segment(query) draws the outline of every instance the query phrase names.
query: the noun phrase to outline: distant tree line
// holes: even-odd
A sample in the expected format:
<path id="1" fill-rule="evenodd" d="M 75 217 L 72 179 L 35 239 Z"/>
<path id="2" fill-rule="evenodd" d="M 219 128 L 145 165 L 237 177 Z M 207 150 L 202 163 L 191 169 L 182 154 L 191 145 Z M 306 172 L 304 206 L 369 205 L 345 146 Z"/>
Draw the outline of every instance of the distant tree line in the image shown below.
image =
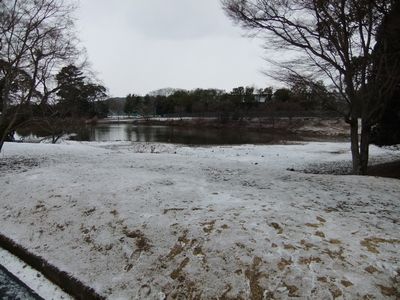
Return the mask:
<path id="1" fill-rule="evenodd" d="M 334 93 L 328 90 L 322 81 L 312 83 L 293 79 L 292 77 L 288 88 L 280 88 L 275 90 L 271 87 L 260 89 L 256 89 L 252 87 L 238 87 L 229 92 L 217 89 L 197 89 L 189 91 L 183 90 L 177 90 L 168 95 L 152 95 L 140 96 L 132 94 L 126 95 L 125 101 L 124 112 L 129 115 L 157 115 L 161 116 L 173 114 L 183 115 L 201 113 L 220 113 L 221 115 L 230 116 L 235 120 L 239 120 L 251 112 L 263 110 L 266 111 L 302 111 L 317 110 L 321 111 L 334 110 L 340 102 L 339 97 Z"/>

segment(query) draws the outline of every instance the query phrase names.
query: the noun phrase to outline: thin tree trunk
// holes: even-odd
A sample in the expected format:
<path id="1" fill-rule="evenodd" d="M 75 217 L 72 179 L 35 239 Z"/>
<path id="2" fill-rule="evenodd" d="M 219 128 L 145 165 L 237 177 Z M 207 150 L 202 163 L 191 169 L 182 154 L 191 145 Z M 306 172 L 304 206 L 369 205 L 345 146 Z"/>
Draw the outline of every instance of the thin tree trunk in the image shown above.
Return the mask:
<path id="1" fill-rule="evenodd" d="M 52 143 L 52 144 L 56 144 L 58 141 L 63 135 L 62 133 L 61 135 L 53 136 Z"/>
<path id="2" fill-rule="evenodd" d="M 350 124 L 351 144 L 352 160 L 353 170 L 352 170 L 354 175 L 359 175 L 360 173 L 360 152 L 359 145 L 358 124 L 358 120 L 357 118 L 353 118 L 350 120 Z"/>
<path id="3" fill-rule="evenodd" d="M 7 80 L 6 78 L 5 81 L 3 88 L 2 95 L 2 110 L 0 118 L 0 128 L 4 127 L 4 131 L 0 131 L 0 153 L 3 147 L 5 138 L 7 134 L 7 122 L 8 108 L 9 90 Z"/>
<path id="4" fill-rule="evenodd" d="M 3 134 L 3 133 L 1 129 L 3 127 L 5 119 L 4 115 L 4 111 L 3 114 L 0 118 L 0 135 L 2 138 Z M 0 140 L 0 153 L 1 153 L 3 145 L 4 145 L 4 141 L 1 137 Z M 6 128 L 3 129 L 6 130 Z"/>
<path id="5" fill-rule="evenodd" d="M 8 112 L 7 114 L 8 109 L 9 93 L 9 88 L 8 79 L 6 75 L 4 78 L 4 83 L 1 96 L 2 98 L 2 110 L 0 118 L 0 128 L 4 128 L 5 132 L 7 129 L 7 127 L 6 123 Z M 4 144 L 4 140 L 6 135 L 8 133 L 0 131 L 0 153 Z M 3 138 L 4 135 L 4 139 Z"/>

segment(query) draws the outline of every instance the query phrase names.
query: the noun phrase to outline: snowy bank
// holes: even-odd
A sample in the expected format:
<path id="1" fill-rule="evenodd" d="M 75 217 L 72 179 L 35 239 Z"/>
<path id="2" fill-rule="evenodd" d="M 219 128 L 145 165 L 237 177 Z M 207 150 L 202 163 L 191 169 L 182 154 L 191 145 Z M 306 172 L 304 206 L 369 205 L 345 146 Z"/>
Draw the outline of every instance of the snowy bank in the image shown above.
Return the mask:
<path id="1" fill-rule="evenodd" d="M 349 144 L 343 143 L 314 143 L 287 145 L 214 147 L 196 148 L 164 144 L 92 143 L 69 142 L 63 145 L 23 144 L 6 144 L 0 159 L 1 233 L 13 239 L 37 255 L 47 258 L 50 263 L 68 272 L 109 299 L 147 299 L 202 298 L 283 299 L 294 296 L 316 299 L 349 298 L 379 298 L 396 299 L 400 293 L 400 230 L 400 180 L 371 177 L 318 175 L 287 171 L 303 169 L 312 164 L 341 162 L 350 160 Z M 374 162 L 400 159 L 399 151 L 370 147 Z"/>

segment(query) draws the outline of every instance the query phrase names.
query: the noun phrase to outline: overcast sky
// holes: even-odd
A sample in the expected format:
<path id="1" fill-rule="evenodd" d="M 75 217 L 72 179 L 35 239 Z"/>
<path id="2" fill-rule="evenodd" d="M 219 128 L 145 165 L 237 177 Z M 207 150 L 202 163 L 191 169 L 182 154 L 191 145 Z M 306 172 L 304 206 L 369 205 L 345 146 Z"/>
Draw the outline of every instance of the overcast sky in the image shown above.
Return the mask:
<path id="1" fill-rule="evenodd" d="M 267 87 L 270 80 L 261 73 L 266 64 L 262 58 L 264 54 L 259 41 L 243 36 L 244 32 L 232 24 L 221 9 L 219 0 L 80 0 L 80 6 L 77 13 L 77 25 L 80 38 L 87 51 L 92 67 L 113 96 L 125 96 L 129 93 L 144 94 L 156 89 L 168 87 L 189 89 L 198 88 L 219 88 L 229 90 L 237 86 L 255 85 L 257 87 Z"/>

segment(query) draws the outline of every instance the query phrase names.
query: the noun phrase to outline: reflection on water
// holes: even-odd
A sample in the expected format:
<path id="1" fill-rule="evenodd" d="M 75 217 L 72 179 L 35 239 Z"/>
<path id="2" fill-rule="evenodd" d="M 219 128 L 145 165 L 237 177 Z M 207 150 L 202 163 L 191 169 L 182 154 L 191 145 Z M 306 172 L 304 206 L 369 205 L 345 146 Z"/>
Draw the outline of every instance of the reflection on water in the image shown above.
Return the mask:
<path id="1" fill-rule="evenodd" d="M 261 131 L 252 130 L 244 128 L 223 128 L 219 129 L 186 127 L 160 126 L 123 124 L 100 124 L 102 125 L 90 126 L 85 127 L 70 138 L 79 141 L 96 141 L 100 142 L 109 141 L 155 142 L 160 143 L 171 143 L 193 145 L 214 145 L 249 144 L 266 144 L 277 143 L 283 140 L 301 140 L 302 137 L 295 135 L 288 135 L 282 136 L 278 134 L 275 135 Z M 27 129 L 21 132 L 17 131 L 14 137 L 16 140 L 33 141 L 43 140 L 43 136 L 40 133 L 31 131 Z"/>
<path id="2" fill-rule="evenodd" d="M 231 128 L 218 129 L 198 128 L 177 127 L 167 126 L 140 126 L 129 124 L 103 124 L 92 127 L 88 127 L 84 129 L 75 136 L 73 140 L 86 141 L 122 141 L 145 142 L 175 143 L 180 144 L 203 145 L 230 144 L 257 144 L 270 143 L 279 140 L 279 137 L 265 133 L 243 129 Z"/>

